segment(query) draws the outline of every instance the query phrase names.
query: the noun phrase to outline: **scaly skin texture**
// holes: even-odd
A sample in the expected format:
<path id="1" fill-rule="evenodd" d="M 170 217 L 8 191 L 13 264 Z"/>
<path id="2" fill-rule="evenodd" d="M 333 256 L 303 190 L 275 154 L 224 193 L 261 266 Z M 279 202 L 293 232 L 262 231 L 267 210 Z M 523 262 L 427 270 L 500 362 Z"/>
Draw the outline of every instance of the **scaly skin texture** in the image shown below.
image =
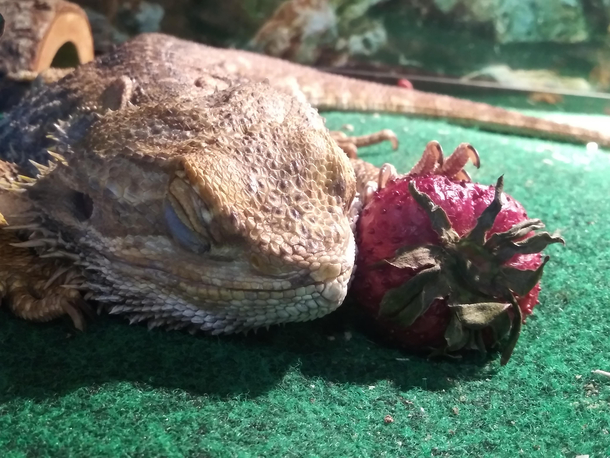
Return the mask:
<path id="1" fill-rule="evenodd" d="M 59 250 L 78 254 L 78 264 L 88 278 L 83 286 L 99 301 L 118 305 L 111 310 L 159 324 L 223 333 L 245 330 L 275 323 L 306 320 L 325 315 L 342 303 L 353 267 L 355 247 L 348 212 L 355 195 L 356 179 L 348 158 L 331 137 L 322 119 L 312 107 L 263 83 L 251 83 L 201 68 L 189 60 L 197 46 L 158 35 L 144 38 L 74 72 L 65 79 L 33 95 L 8 115 L 0 128 L 2 155 L 31 172 L 25 161 L 32 156 L 42 162 L 48 145 L 62 156 L 24 193 L 49 236 L 35 236 L 30 246 L 45 251 Z M 12 223 L 7 205 L 15 199 L 9 192 L 0 197 L 0 210 Z M 2 273 L 4 282 L 15 270 L 11 267 Z M 172 60 L 184 56 L 181 65 Z"/>
<path id="2" fill-rule="evenodd" d="M 40 177 L 34 182 L 18 186 L 25 193 L 0 192 L 0 210 L 11 225 L 23 226 L 21 249 L 55 257 L 38 260 L 42 268 L 63 274 L 38 286 L 19 290 L 32 301 L 42 298 L 41 311 L 57 298 L 63 280 L 116 312 L 154 324 L 226 334 L 272 324 L 313 319 L 333 311 L 344 299 L 354 263 L 354 244 L 350 216 L 356 191 L 379 173 L 378 169 L 356 160 L 351 163 L 338 145 L 348 151 L 341 136 L 332 136 L 311 104 L 320 108 L 376 110 L 478 119 L 493 128 L 498 123 L 525 134 L 534 128 L 548 136 L 610 144 L 610 137 L 515 114 L 481 104 L 352 80 L 242 51 L 216 49 L 156 34 L 141 36 L 48 86 L 37 88 L 0 122 L 0 159 L 15 163 L 23 174 Z M 52 318 L 56 313 L 32 313 L 17 305 L 10 289 L 29 275 L 4 248 L 16 237 L 13 233 L 0 239 L 3 261 L 0 268 L 1 293 L 11 299 L 13 309 L 20 315 L 41 320 Z M 78 301 L 63 294 L 59 308 L 73 315 Z M 57 153 L 48 168 L 31 164 L 31 160 L 47 165 L 50 147 Z M 20 208 L 30 211 L 19 218 L 12 217 Z"/>

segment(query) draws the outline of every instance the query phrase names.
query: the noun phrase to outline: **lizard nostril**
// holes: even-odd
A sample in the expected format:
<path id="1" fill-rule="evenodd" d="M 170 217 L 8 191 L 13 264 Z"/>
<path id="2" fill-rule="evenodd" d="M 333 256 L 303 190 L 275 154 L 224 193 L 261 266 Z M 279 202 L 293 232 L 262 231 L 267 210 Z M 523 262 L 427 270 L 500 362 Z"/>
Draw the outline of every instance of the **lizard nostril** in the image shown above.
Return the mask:
<path id="1" fill-rule="evenodd" d="M 329 263 L 321 266 L 316 270 L 310 273 L 310 276 L 317 282 L 324 282 L 328 280 L 332 280 L 337 278 L 341 273 L 342 269 L 342 265 L 339 263 Z"/>

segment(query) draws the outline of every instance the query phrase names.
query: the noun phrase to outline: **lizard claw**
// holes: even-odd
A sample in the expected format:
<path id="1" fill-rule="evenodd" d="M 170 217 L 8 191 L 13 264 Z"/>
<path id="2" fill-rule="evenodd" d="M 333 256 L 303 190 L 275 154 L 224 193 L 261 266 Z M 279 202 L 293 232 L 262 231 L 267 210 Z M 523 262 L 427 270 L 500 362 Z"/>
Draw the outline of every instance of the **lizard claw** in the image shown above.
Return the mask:
<path id="1" fill-rule="evenodd" d="M 398 175 L 396 168 L 390 163 L 384 163 L 380 169 L 378 178 L 377 189 L 383 189 L 389 181 L 395 179 Z"/>
<path id="2" fill-rule="evenodd" d="M 0 227 L 0 248 L 3 262 L 0 268 L 0 299 L 4 299 L 10 310 L 17 316 L 24 319 L 44 322 L 66 315 L 70 317 L 76 329 L 84 331 L 85 325 L 84 315 L 90 315 L 89 306 L 83 299 L 78 287 L 84 280 L 69 261 L 54 259 L 44 259 L 34 253 L 29 249 L 30 245 L 26 242 L 26 249 L 13 232 L 7 231 Z"/>
<path id="3" fill-rule="evenodd" d="M 443 151 L 439 142 L 435 140 L 428 142 L 420 159 L 409 172 L 409 174 L 418 175 L 432 173 L 436 172 L 439 168 L 443 166 L 444 159 L 443 158 Z"/>
<path id="4" fill-rule="evenodd" d="M 373 198 L 378 189 L 378 184 L 373 181 L 368 181 L 362 185 L 357 194 L 357 198 L 350 208 L 350 220 L 355 224 L 360 212 Z"/>
<path id="5" fill-rule="evenodd" d="M 480 168 L 480 158 L 476 149 L 471 145 L 467 143 L 461 143 L 449 157 L 443 159 L 443 151 L 441 146 L 438 141 L 430 141 L 426 146 L 421 158 L 410 171 L 409 174 L 414 175 L 434 174 L 447 176 L 449 178 L 457 180 L 472 181 L 470 176 L 463 168 L 470 160 L 476 168 Z"/>
<path id="6" fill-rule="evenodd" d="M 349 136 L 340 131 L 331 131 L 331 136 L 337 143 L 340 148 L 344 150 L 348 157 L 353 158 L 357 158 L 357 148 L 380 143 L 384 141 L 390 141 L 394 150 L 398 149 L 398 140 L 394 132 L 388 129 L 385 129 L 371 134 L 360 136 Z"/>
<path id="7" fill-rule="evenodd" d="M 71 288 L 66 288 L 61 285 L 53 284 L 46 288 L 41 284 L 47 282 L 43 275 L 39 279 L 38 272 L 29 270 L 27 271 L 11 272 L 9 276 L 0 271 L 0 275 L 5 276 L 5 280 L 0 282 L 0 295 L 6 298 L 10 310 L 17 316 L 24 319 L 43 322 L 52 320 L 63 315 L 69 315 L 76 329 L 83 331 L 85 327 L 84 313 L 89 316 L 88 304 L 83 300 L 79 291 Z M 38 265 L 41 260 L 35 261 Z"/>
<path id="8" fill-rule="evenodd" d="M 445 160 L 440 169 L 440 173 L 450 178 L 461 179 L 470 181 L 470 176 L 462 169 L 470 160 L 476 168 L 480 168 L 480 158 L 476 149 L 471 145 L 467 143 L 461 143 L 449 157 Z"/>
<path id="9" fill-rule="evenodd" d="M 367 183 L 362 194 L 362 201 L 365 206 L 371 201 L 374 195 L 377 191 L 378 190 L 378 186 L 377 184 L 373 182 L 368 182 L 370 183 Z"/>
<path id="10" fill-rule="evenodd" d="M 466 171 L 462 169 L 456 174 L 452 177 L 454 179 L 458 181 L 462 181 L 471 182 L 472 180 L 470 174 Z"/>

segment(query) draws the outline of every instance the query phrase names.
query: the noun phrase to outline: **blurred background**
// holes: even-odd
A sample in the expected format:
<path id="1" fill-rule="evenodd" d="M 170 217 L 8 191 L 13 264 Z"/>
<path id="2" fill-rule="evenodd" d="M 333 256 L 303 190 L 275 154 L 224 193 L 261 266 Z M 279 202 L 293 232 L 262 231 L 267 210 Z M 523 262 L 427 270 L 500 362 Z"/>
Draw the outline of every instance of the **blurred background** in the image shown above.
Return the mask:
<path id="1" fill-rule="evenodd" d="M 138 33 L 163 32 L 216 46 L 248 49 L 341 73 L 403 86 L 472 98 L 496 96 L 498 104 L 516 107 L 576 111 L 610 115 L 610 0 L 205 0 L 76 0 L 87 12 L 94 31 L 96 52 L 100 53 Z"/>

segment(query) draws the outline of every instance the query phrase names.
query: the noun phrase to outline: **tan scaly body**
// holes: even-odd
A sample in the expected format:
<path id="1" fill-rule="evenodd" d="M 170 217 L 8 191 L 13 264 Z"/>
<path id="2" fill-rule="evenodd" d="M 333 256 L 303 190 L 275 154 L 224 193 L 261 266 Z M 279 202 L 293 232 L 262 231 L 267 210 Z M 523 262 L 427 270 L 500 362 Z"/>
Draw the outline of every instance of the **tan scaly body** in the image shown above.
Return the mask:
<path id="1" fill-rule="evenodd" d="M 379 174 L 377 168 L 348 159 L 314 108 L 379 111 L 459 118 L 493 128 L 610 145 L 610 136 L 527 117 L 481 104 L 343 78 L 274 59 L 239 51 L 215 49 L 161 35 L 143 35 L 50 85 L 35 91 L 0 121 L 0 158 L 18 165 L 22 174 L 42 175 L 19 194 L 0 192 L 0 212 L 31 239 L 20 247 L 27 261 L 21 262 L 6 246 L 15 240 L 14 232 L 2 231 L 1 240 L 0 295 L 6 295 L 14 311 L 25 318 L 44 320 L 69 312 L 77 326 L 82 327 L 80 292 L 60 286 L 68 283 L 116 312 L 153 324 L 225 334 L 277 323 L 308 320 L 327 314 L 343 302 L 354 265 L 355 246 L 349 213 L 357 190 L 356 168 L 360 184 Z M 15 181 L 14 170 L 2 171 L 5 188 Z M 30 160 L 48 164 L 48 148 L 55 152 L 49 167 L 31 165 Z M 26 248 L 56 258 L 41 260 L 31 256 Z M 14 218 L 16 204 L 30 211 L 24 216 Z"/>

